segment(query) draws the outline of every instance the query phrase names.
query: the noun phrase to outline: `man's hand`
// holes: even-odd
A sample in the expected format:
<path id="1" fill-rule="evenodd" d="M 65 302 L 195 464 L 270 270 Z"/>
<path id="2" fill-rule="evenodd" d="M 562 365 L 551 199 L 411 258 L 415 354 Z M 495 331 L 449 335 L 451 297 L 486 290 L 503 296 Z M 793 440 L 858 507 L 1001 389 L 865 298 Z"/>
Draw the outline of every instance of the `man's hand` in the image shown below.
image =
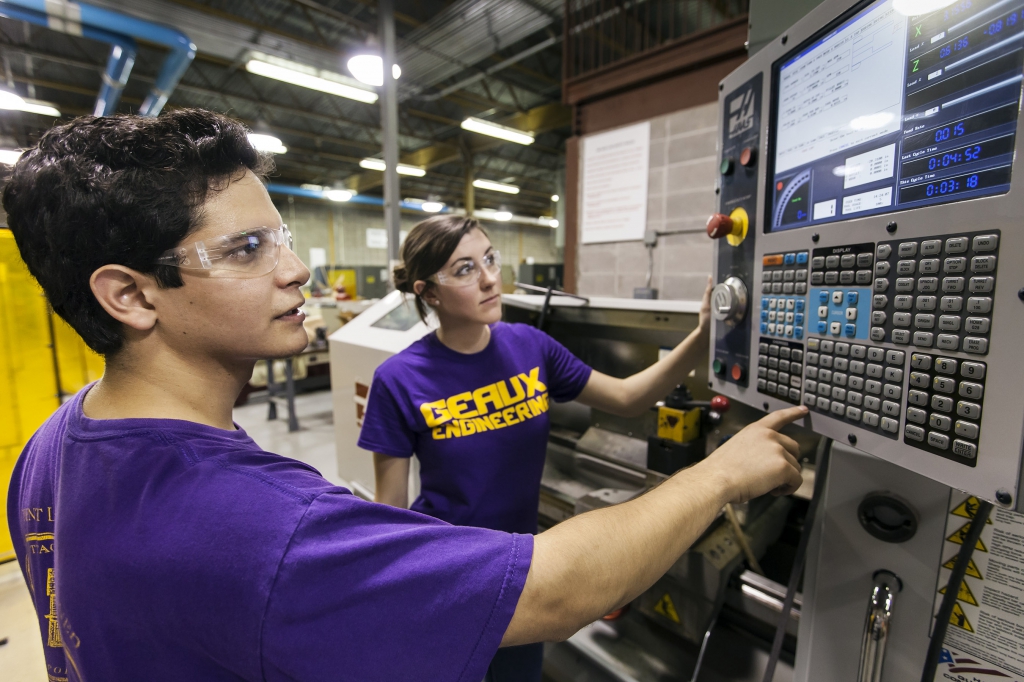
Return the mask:
<path id="1" fill-rule="evenodd" d="M 806 416 L 809 410 L 801 406 L 776 411 L 747 426 L 715 451 L 697 466 L 706 466 L 724 479 L 732 502 L 743 502 L 770 492 L 776 495 L 792 494 L 802 483 L 798 444 L 792 439 L 777 432 L 784 426 Z"/>
<path id="2" fill-rule="evenodd" d="M 711 313 L 711 293 L 713 289 L 712 277 L 709 275 L 705 291 L 703 296 L 699 313 L 699 329 L 706 335 L 710 333 Z"/>

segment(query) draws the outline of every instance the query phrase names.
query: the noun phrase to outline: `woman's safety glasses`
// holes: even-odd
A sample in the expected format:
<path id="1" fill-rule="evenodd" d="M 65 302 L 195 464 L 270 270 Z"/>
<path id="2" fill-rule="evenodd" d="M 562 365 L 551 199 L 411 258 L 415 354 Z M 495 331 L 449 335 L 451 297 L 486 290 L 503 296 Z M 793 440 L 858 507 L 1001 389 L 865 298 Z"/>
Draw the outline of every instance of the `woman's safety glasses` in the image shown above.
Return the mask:
<path id="1" fill-rule="evenodd" d="M 437 283 L 444 286 L 461 287 L 472 285 L 478 282 L 484 270 L 493 275 L 497 275 L 500 271 L 501 263 L 500 253 L 496 250 L 492 250 L 483 257 L 482 262 L 478 263 L 475 259 L 462 259 L 437 273 L 434 278 Z"/>
<path id="2" fill-rule="evenodd" d="M 207 271 L 210 276 L 233 278 L 259 277 L 273 271 L 279 262 L 281 246 L 292 248 L 292 236 L 287 226 L 283 224 L 275 228 L 259 227 L 181 246 L 170 249 L 157 259 L 156 263 L 187 269 Z"/>

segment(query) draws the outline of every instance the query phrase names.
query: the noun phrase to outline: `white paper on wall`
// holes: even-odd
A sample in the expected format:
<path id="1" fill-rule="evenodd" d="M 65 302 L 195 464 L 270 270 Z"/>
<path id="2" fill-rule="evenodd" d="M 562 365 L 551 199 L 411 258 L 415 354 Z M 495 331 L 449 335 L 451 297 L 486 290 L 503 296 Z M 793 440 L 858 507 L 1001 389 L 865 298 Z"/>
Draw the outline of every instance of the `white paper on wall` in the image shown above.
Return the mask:
<path id="1" fill-rule="evenodd" d="M 580 206 L 580 234 L 582 244 L 608 242 L 642 240 L 646 227 L 646 221 L 650 143 L 650 122 L 643 123 L 584 137 L 582 145 Z"/>

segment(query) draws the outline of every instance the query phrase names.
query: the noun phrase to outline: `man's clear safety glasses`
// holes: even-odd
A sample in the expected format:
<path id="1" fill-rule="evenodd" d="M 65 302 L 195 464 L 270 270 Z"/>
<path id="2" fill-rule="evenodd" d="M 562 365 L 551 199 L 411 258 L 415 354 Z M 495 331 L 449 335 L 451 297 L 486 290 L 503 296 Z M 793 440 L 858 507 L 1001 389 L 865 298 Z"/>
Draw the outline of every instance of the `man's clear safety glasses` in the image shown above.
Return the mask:
<path id="1" fill-rule="evenodd" d="M 461 259 L 451 266 L 437 273 L 433 278 L 437 283 L 444 286 L 459 287 L 469 286 L 478 283 L 484 270 L 493 275 L 499 275 L 501 264 L 500 251 L 492 250 L 483 257 L 482 262 L 478 263 L 475 259 Z"/>
<path id="2" fill-rule="evenodd" d="M 282 245 L 292 250 L 293 239 L 287 225 L 283 224 L 276 228 L 259 227 L 181 246 L 170 249 L 157 259 L 156 263 L 192 270 L 204 270 L 211 276 L 231 278 L 258 277 L 272 272 L 278 264 Z"/>

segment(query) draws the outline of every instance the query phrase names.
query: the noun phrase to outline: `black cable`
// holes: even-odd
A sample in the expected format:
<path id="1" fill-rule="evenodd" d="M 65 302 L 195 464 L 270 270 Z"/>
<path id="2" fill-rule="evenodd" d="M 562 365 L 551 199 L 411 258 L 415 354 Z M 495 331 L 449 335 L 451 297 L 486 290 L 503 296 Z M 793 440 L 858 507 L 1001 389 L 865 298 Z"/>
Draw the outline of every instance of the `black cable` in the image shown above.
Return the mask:
<path id="1" fill-rule="evenodd" d="M 763 682 L 772 682 L 776 666 L 779 659 L 798 585 L 802 577 L 806 558 L 807 547 L 813 528 L 817 507 L 824 493 L 824 487 L 827 475 L 833 439 L 822 436 L 819 441 L 816 454 L 816 467 L 814 489 L 804 521 L 804 526 L 797 548 L 784 602 L 777 626 L 771 652 L 763 678 Z"/>
<path id="2" fill-rule="evenodd" d="M 993 504 L 989 502 L 982 502 L 972 520 L 946 586 L 946 591 L 943 597 L 931 637 L 922 676 L 922 682 L 933 682 L 947 631 L 960 588 L 978 541 L 993 508 Z"/>

